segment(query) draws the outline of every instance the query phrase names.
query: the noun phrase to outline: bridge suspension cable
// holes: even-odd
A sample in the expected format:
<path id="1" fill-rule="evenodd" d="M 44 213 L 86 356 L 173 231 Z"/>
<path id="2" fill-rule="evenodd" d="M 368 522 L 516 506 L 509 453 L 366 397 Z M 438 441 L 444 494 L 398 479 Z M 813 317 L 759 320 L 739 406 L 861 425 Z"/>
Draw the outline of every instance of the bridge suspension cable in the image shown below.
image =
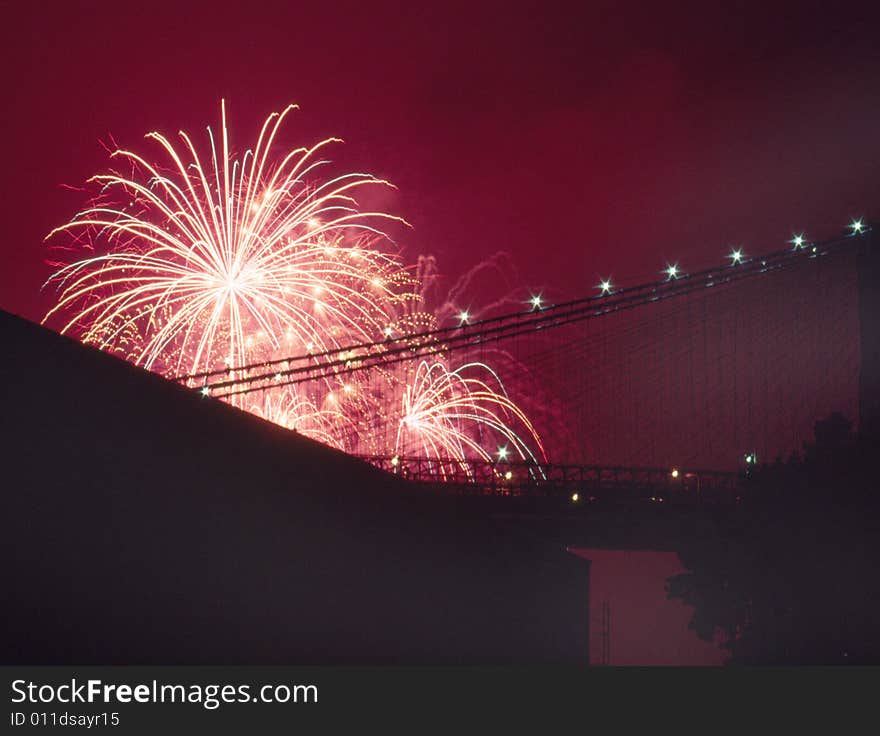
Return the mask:
<path id="1" fill-rule="evenodd" d="M 844 236 L 816 243 L 807 242 L 800 236 L 793 238 L 793 247 L 760 256 L 748 257 L 735 250 L 727 264 L 691 273 L 680 273 L 675 266 L 666 269 L 666 279 L 618 289 L 603 281 L 600 294 L 542 307 L 536 303 L 531 311 L 511 313 L 470 323 L 346 346 L 322 352 L 311 353 L 177 377 L 176 381 L 201 390 L 203 394 L 221 398 L 387 366 L 487 344 L 612 314 L 715 287 L 724 287 L 773 271 L 783 270 L 808 260 L 848 250 L 872 229 L 869 225 L 859 224 Z"/>

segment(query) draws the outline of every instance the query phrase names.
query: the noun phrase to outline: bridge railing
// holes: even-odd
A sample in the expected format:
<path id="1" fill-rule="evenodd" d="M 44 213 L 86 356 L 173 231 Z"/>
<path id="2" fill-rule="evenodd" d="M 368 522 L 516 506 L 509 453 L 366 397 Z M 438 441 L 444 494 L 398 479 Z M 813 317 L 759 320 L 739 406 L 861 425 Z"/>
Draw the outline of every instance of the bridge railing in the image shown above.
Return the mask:
<path id="1" fill-rule="evenodd" d="M 426 485 L 445 493 L 460 495 L 554 497 L 576 503 L 587 503 L 620 499 L 644 499 L 660 503 L 668 501 L 705 502 L 732 502 L 736 500 L 741 478 L 738 473 L 720 471 L 678 468 L 656 468 L 540 463 L 521 461 L 438 458 L 411 456 L 360 456 L 365 460 L 382 469 L 412 482 Z"/>

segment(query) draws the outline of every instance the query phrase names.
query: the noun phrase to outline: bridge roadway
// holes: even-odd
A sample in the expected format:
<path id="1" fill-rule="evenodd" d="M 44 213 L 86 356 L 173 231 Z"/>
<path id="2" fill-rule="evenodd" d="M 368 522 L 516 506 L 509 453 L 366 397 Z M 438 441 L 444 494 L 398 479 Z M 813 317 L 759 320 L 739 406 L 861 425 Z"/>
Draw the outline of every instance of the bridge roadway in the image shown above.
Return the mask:
<path id="1" fill-rule="evenodd" d="M 644 502 L 694 505 L 735 503 L 738 499 L 742 473 L 678 468 L 637 468 L 631 467 L 537 463 L 514 460 L 463 460 L 405 456 L 359 456 L 364 460 L 388 472 L 443 493 L 461 496 L 515 497 L 563 501 L 575 505 Z"/>

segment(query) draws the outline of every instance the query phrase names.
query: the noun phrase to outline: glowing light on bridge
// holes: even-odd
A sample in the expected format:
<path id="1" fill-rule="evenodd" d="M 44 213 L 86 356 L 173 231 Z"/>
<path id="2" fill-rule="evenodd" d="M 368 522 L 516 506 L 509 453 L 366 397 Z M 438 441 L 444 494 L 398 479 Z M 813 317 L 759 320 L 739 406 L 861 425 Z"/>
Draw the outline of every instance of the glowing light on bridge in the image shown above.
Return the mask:
<path id="1" fill-rule="evenodd" d="M 664 272 L 669 280 L 672 280 L 677 278 L 679 274 L 678 264 L 668 264 Z"/>
<path id="2" fill-rule="evenodd" d="M 732 249 L 732 250 L 728 257 L 731 259 L 733 265 L 736 265 L 742 262 L 744 255 L 742 249 Z"/>
<path id="3" fill-rule="evenodd" d="M 673 468 L 670 474 L 673 479 L 677 479 L 679 476 L 679 470 L 675 468 Z"/>
<path id="4" fill-rule="evenodd" d="M 794 236 L 790 242 L 794 245 L 795 249 L 799 249 L 803 246 L 805 242 L 805 238 L 803 232 Z"/>
<path id="5" fill-rule="evenodd" d="M 864 225 L 860 219 L 852 222 L 850 226 L 852 230 L 853 234 L 861 234 L 864 230 Z"/>
<path id="6" fill-rule="evenodd" d="M 601 281 L 597 288 L 600 290 L 601 295 L 606 295 L 611 293 L 613 288 L 612 283 L 610 279 L 606 279 Z"/>
<path id="7" fill-rule="evenodd" d="M 540 294 L 539 294 L 532 297 L 530 301 L 531 305 L 532 305 L 533 309 L 540 309 L 542 305 L 542 298 Z"/>
<path id="8" fill-rule="evenodd" d="M 461 324 L 467 324 L 470 319 L 470 315 L 468 310 L 464 310 L 459 313 L 458 318 Z"/>

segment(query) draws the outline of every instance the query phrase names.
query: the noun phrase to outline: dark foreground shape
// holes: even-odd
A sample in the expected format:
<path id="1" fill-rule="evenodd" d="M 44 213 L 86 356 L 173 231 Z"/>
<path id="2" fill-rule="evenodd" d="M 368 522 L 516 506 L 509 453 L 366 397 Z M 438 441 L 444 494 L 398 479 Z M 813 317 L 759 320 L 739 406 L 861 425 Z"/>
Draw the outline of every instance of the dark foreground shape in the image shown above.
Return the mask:
<path id="1" fill-rule="evenodd" d="M 585 564 L 556 544 L 530 540 L 485 517 L 462 513 L 454 500 L 428 496 L 373 467 L 0 311 L 2 409 L 0 413 L 0 526 L 4 623 L 0 651 L 2 664 L 165 664 L 502 663 L 585 662 L 587 649 L 587 584 Z"/>

